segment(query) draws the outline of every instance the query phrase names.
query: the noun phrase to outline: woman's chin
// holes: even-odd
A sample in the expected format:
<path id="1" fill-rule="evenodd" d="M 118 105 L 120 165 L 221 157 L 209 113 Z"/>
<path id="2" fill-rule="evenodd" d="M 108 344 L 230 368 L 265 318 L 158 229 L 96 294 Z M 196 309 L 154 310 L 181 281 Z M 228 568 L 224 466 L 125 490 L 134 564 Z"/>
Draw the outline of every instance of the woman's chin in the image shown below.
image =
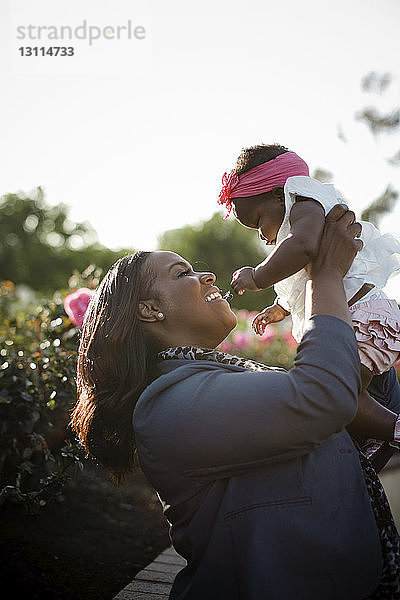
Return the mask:
<path id="1" fill-rule="evenodd" d="M 227 315 L 226 322 L 224 319 L 225 328 L 224 335 L 222 339 L 221 339 L 219 343 L 221 343 L 231 332 L 236 326 L 237 324 L 237 318 L 236 316 L 230 308 L 230 305 L 229 307 L 229 311 L 227 311 Z"/>
<path id="2" fill-rule="evenodd" d="M 235 314 L 234 314 L 232 310 L 231 309 L 232 319 L 232 326 L 229 332 L 229 333 L 236 327 L 237 323 L 237 318 Z"/>

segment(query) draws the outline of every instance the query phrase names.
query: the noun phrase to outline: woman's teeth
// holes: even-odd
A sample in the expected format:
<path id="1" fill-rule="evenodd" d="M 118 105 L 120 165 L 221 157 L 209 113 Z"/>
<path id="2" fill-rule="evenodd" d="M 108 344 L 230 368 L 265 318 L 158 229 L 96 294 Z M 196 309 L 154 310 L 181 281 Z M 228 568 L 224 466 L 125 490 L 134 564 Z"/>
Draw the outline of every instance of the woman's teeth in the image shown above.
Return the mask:
<path id="1" fill-rule="evenodd" d="M 206 302 L 209 302 L 218 298 L 222 298 L 221 294 L 217 292 L 211 294 L 205 298 Z"/>

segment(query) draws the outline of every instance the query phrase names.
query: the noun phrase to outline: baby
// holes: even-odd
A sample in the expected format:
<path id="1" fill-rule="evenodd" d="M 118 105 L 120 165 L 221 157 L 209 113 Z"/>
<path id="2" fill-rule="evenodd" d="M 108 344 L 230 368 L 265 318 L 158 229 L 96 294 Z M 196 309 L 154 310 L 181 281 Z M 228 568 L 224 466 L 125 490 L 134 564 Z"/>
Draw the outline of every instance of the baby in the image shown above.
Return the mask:
<path id="1" fill-rule="evenodd" d="M 290 314 L 292 318 L 292 334 L 297 341 L 301 340 L 308 314 L 305 304 L 305 289 L 308 278 L 305 268 L 317 252 L 326 214 L 336 204 L 343 202 L 333 185 L 321 183 L 310 177 L 307 164 L 295 153 L 282 146 L 274 144 L 257 146 L 243 150 L 237 160 L 236 168 L 229 174 L 225 173 L 219 203 L 225 205 L 229 214 L 232 209 L 237 220 L 246 227 L 258 229 L 260 238 L 268 245 L 276 245 L 274 251 L 256 267 L 244 266 L 233 274 L 231 285 L 236 293 L 241 294 L 246 290 L 257 291 L 273 286 L 277 294 L 274 305 L 266 308 L 254 318 L 253 327 L 256 333 L 261 335 L 269 323 L 279 322 Z M 350 309 L 361 361 L 362 394 L 366 390 L 373 376 L 389 370 L 400 355 L 400 310 L 395 300 L 387 298 L 382 290 L 391 274 L 400 269 L 400 241 L 390 234 L 382 235 L 370 222 L 361 222 L 363 247 L 356 257 L 344 280 L 344 286 Z"/>

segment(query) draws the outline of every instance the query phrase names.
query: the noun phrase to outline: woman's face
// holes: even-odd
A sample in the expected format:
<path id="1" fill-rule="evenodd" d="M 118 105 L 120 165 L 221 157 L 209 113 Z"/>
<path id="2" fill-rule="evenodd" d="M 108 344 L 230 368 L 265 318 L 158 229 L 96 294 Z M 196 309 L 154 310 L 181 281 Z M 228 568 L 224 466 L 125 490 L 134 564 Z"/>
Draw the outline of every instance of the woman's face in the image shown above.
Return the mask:
<path id="1" fill-rule="evenodd" d="M 236 318 L 227 301 L 222 298 L 218 288 L 215 284 L 216 276 L 212 273 L 194 272 L 191 265 L 183 258 L 175 253 L 167 251 L 155 251 L 149 258 L 149 267 L 155 279 L 152 283 L 158 295 L 157 308 L 163 315 L 156 332 L 154 328 L 150 331 L 157 336 L 161 345 L 165 347 L 191 345 L 206 348 L 214 348 L 222 341 L 236 325 Z"/>

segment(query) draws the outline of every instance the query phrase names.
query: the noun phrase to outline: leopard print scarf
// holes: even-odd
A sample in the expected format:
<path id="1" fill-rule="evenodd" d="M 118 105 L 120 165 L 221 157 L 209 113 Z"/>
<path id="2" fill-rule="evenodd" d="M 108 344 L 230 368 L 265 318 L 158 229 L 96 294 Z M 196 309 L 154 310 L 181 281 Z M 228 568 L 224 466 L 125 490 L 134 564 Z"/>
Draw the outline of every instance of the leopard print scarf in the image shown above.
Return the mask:
<path id="1" fill-rule="evenodd" d="M 243 367 L 250 370 L 257 371 L 284 371 L 284 369 L 277 367 L 270 367 L 260 363 L 234 355 L 229 354 L 215 349 L 204 349 L 192 346 L 182 346 L 180 347 L 171 347 L 158 353 L 157 358 L 161 360 L 181 359 L 196 360 L 206 360 Z"/>
<path id="2" fill-rule="evenodd" d="M 373 466 L 357 444 L 355 444 L 359 453 L 359 457 L 372 507 L 378 529 L 381 545 L 383 560 L 383 567 L 379 585 L 373 594 L 367 600 L 400 600 L 400 542 L 399 537 L 385 492 Z M 284 369 L 276 367 L 270 367 L 260 363 L 213 349 L 204 349 L 191 346 L 171 347 L 158 353 L 157 358 L 161 360 L 207 360 L 224 364 L 240 366 L 253 371 L 284 371 Z"/>

